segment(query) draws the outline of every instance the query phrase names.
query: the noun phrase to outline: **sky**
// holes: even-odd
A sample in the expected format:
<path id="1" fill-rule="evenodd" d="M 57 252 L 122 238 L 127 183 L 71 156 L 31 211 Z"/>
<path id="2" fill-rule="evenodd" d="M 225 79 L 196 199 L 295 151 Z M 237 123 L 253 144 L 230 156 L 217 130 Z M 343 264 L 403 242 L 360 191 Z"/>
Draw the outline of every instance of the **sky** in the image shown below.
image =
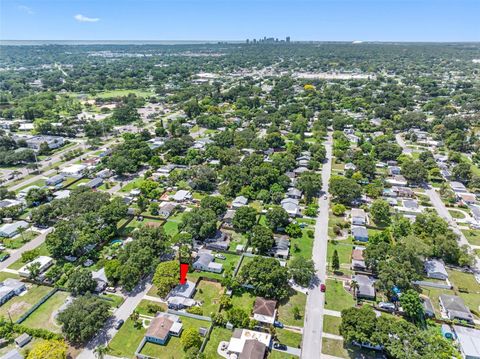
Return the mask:
<path id="1" fill-rule="evenodd" d="M 289 35 L 293 41 L 434 41 L 438 42 L 461 41 L 480 41 L 480 0 L 262 0 L 0 0 L 0 40 L 205 40 L 220 41 L 253 39 L 265 36 L 283 39 Z"/>

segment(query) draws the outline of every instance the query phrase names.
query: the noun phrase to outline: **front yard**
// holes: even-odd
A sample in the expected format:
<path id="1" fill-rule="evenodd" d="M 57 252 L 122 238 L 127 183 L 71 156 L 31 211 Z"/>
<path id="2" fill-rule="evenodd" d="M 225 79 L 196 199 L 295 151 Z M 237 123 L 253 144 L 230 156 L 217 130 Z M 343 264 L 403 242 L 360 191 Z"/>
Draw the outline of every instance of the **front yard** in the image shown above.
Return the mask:
<path id="1" fill-rule="evenodd" d="M 300 292 L 292 292 L 292 294 L 287 301 L 280 303 L 278 310 L 278 320 L 284 324 L 289 325 L 303 327 L 305 310 L 306 300 L 306 295 Z M 299 310 L 300 315 L 297 317 L 294 316 L 293 309 L 296 306 Z"/>
<path id="2" fill-rule="evenodd" d="M 329 279 L 326 282 L 325 308 L 327 309 L 339 311 L 349 308 L 355 305 L 355 301 L 352 295 L 344 289 L 342 281 Z"/>

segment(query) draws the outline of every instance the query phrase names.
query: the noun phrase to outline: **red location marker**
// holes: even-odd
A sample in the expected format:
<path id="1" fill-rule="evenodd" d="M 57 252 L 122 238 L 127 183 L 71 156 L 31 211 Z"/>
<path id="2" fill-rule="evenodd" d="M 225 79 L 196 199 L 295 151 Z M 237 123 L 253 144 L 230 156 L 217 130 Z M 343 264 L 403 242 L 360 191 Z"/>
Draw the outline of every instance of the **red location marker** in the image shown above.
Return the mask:
<path id="1" fill-rule="evenodd" d="M 182 285 L 186 284 L 186 278 L 188 271 L 189 265 L 185 263 L 180 263 L 180 284 Z"/>

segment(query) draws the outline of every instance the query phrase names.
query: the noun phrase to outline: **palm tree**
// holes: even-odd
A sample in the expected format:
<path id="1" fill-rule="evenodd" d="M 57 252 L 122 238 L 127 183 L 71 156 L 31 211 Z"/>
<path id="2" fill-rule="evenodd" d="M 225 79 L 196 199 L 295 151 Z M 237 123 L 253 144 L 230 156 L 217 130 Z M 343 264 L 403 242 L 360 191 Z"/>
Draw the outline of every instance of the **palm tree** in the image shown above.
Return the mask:
<path id="1" fill-rule="evenodd" d="M 352 280 L 350 284 L 350 287 L 353 291 L 353 295 L 356 299 L 356 295 L 359 288 L 359 285 L 357 281 L 356 280 Z"/>
<path id="2" fill-rule="evenodd" d="M 109 346 L 101 345 L 100 345 L 94 349 L 94 353 L 95 353 L 97 358 L 100 359 L 104 359 L 106 355 L 111 350 Z"/>

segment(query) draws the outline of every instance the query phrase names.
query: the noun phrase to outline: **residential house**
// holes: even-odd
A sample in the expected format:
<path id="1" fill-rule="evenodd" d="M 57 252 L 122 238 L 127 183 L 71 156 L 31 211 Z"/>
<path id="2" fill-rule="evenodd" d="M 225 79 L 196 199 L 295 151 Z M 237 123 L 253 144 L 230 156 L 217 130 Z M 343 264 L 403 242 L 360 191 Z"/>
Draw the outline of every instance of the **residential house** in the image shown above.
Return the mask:
<path id="1" fill-rule="evenodd" d="M 480 330 L 475 328 L 463 327 L 465 326 L 454 325 L 453 328 L 456 336 L 459 349 L 461 354 L 464 359 L 480 359 Z"/>
<path id="2" fill-rule="evenodd" d="M 172 197 L 172 199 L 176 202 L 183 202 L 191 199 L 192 197 L 192 195 L 190 191 L 186 190 L 178 190 Z"/>
<path id="3" fill-rule="evenodd" d="M 24 356 L 19 353 L 18 350 L 14 349 L 12 350 L 11 350 L 3 356 L 2 355 L 1 359 L 24 359 Z"/>
<path id="4" fill-rule="evenodd" d="M 21 229 L 26 229 L 30 226 L 29 225 L 26 221 L 20 220 L 22 221 L 17 221 L 12 223 L 8 223 L 1 226 L 0 229 L 0 237 L 12 238 L 13 237 L 20 233 Z"/>
<path id="5" fill-rule="evenodd" d="M 358 285 L 358 289 L 356 290 L 356 294 L 357 298 L 362 298 L 372 300 L 374 300 L 376 296 L 376 291 L 374 285 L 375 282 L 373 278 L 366 275 L 358 275 L 358 274 L 352 276 L 352 281 L 356 281 Z"/>
<path id="6" fill-rule="evenodd" d="M 60 147 L 63 146 L 64 142 L 64 138 L 59 136 L 46 136 L 41 135 L 37 136 L 34 136 L 27 139 L 26 140 L 27 147 L 32 149 L 36 151 L 40 150 L 43 143 L 47 144 L 49 149 L 55 149 Z"/>
<path id="7" fill-rule="evenodd" d="M 444 265 L 442 261 L 436 259 L 433 259 L 425 261 L 424 266 L 425 271 L 428 278 L 431 278 L 443 280 L 447 280 L 448 278 L 448 274 Z"/>
<path id="8" fill-rule="evenodd" d="M 79 178 L 83 176 L 85 169 L 86 171 L 87 166 L 80 164 L 73 164 L 73 165 L 63 168 L 61 173 L 66 177 Z"/>
<path id="9" fill-rule="evenodd" d="M 214 261 L 215 257 L 210 253 L 204 252 L 198 254 L 196 259 L 192 266 L 196 270 L 206 271 L 216 273 L 221 273 L 223 270 L 223 264 L 219 263 L 215 263 Z"/>
<path id="10" fill-rule="evenodd" d="M 224 225 L 231 226 L 233 221 L 234 215 L 235 217 L 236 210 L 234 210 L 230 209 L 229 211 L 228 209 L 223 218 L 223 221 Z"/>
<path id="11" fill-rule="evenodd" d="M 475 205 L 471 205 L 470 207 L 469 205 L 470 211 L 471 209 L 472 216 L 475 221 L 480 222 L 480 206 Z"/>
<path id="12" fill-rule="evenodd" d="M 70 190 L 61 190 L 53 192 L 53 195 L 55 199 L 64 199 L 69 197 L 70 195 Z"/>
<path id="13" fill-rule="evenodd" d="M 271 335 L 267 333 L 238 328 L 234 330 L 226 351 L 230 358 L 233 354 L 239 359 L 264 359 L 266 353 L 271 341 Z"/>
<path id="14" fill-rule="evenodd" d="M 468 307 L 464 303 L 463 298 L 453 295 L 441 294 L 439 298 L 439 302 L 442 309 L 450 320 L 460 320 L 468 322 L 473 324 L 473 316 L 470 311 Z"/>
<path id="15" fill-rule="evenodd" d="M 108 284 L 108 280 L 105 273 L 105 268 L 101 268 L 100 270 L 92 272 L 92 277 L 95 281 L 97 285 L 95 289 L 95 292 L 100 293 L 104 291 Z"/>
<path id="16" fill-rule="evenodd" d="M 461 201 L 463 205 L 469 205 L 477 203 L 477 200 L 475 195 L 471 193 L 457 193 L 457 199 Z"/>
<path id="17" fill-rule="evenodd" d="M 353 237 L 355 241 L 367 242 L 369 237 L 368 232 L 368 230 L 363 226 L 352 226 L 351 230 L 352 234 Z"/>
<path id="18" fill-rule="evenodd" d="M 237 196 L 233 201 L 231 206 L 233 209 L 237 209 L 241 207 L 246 206 L 248 202 L 248 200 L 246 197 L 242 196 Z"/>
<path id="19" fill-rule="evenodd" d="M 253 312 L 253 316 L 255 320 L 261 323 L 272 325 L 276 318 L 276 310 L 277 302 L 274 300 L 269 300 L 258 296 L 255 300 Z"/>
<path id="20" fill-rule="evenodd" d="M 103 179 L 99 177 L 97 177 L 86 183 L 85 186 L 92 189 L 96 188 L 102 185 L 103 183 Z"/>
<path id="21" fill-rule="evenodd" d="M 293 171 L 296 177 L 300 176 L 302 173 L 310 171 L 309 170 L 308 168 L 304 166 L 301 166 L 296 168 L 295 167 L 294 171 Z"/>
<path id="22" fill-rule="evenodd" d="M 357 271 L 365 271 L 367 268 L 365 263 L 364 254 L 365 247 L 361 246 L 356 246 L 353 250 L 352 252 L 351 265 L 352 270 Z"/>
<path id="23" fill-rule="evenodd" d="M 284 210 L 288 213 L 290 217 L 296 217 L 300 215 L 300 211 L 299 200 L 297 199 L 290 198 L 286 198 L 281 201 L 281 205 Z"/>
<path id="24" fill-rule="evenodd" d="M 397 193 L 397 197 L 406 198 L 411 198 L 415 197 L 415 193 L 414 192 L 411 188 L 398 186 L 400 187 L 392 187 L 393 190 Z"/>
<path id="25" fill-rule="evenodd" d="M 60 174 L 56 175 L 47 179 L 45 182 L 47 186 L 55 186 L 63 182 L 65 178 L 64 175 Z"/>
<path id="26" fill-rule="evenodd" d="M 450 186 L 454 192 L 458 194 L 459 193 L 467 193 L 468 191 L 464 184 L 460 183 L 462 182 L 451 181 L 450 184 Z"/>
<path id="27" fill-rule="evenodd" d="M 400 186 L 404 187 L 408 185 L 408 183 L 404 176 L 400 175 L 396 175 L 394 176 L 386 179 L 386 182 L 393 186 Z"/>
<path id="28" fill-rule="evenodd" d="M 192 298 L 195 292 L 196 287 L 196 283 L 187 280 L 185 284 L 180 284 L 175 287 L 171 290 L 167 296 L 167 298 L 174 297 L 178 296 L 186 298 Z"/>
<path id="29" fill-rule="evenodd" d="M 433 305 L 431 301 L 428 297 L 424 296 L 420 296 L 420 300 L 421 300 L 424 311 L 424 313 L 425 317 L 430 318 L 435 318 L 435 311 Z"/>
<path id="30" fill-rule="evenodd" d="M 112 177 L 113 173 L 110 169 L 107 168 L 100 171 L 95 175 L 98 175 L 96 176 L 104 179 Z"/>
<path id="31" fill-rule="evenodd" d="M 169 297 L 167 300 L 168 308 L 171 309 L 176 310 L 180 310 L 194 306 L 197 303 L 194 299 L 182 297 L 183 296 L 172 296 L 174 297 Z"/>
<path id="32" fill-rule="evenodd" d="M 396 166 L 389 166 L 388 168 L 388 172 L 390 176 L 400 175 L 401 174 L 401 170 L 400 167 Z"/>
<path id="33" fill-rule="evenodd" d="M 349 170 L 355 171 L 356 170 L 356 166 L 352 163 L 346 163 L 344 167 L 344 170 L 348 171 Z"/>
<path id="34" fill-rule="evenodd" d="M 288 259 L 290 247 L 290 242 L 287 238 L 283 237 L 275 237 L 274 240 L 274 246 L 269 250 L 270 254 L 272 255 L 276 258 Z"/>
<path id="35" fill-rule="evenodd" d="M 53 266 L 53 260 L 51 257 L 45 256 L 39 256 L 34 260 L 28 263 L 18 270 L 18 274 L 23 277 L 29 277 L 30 275 L 30 269 L 29 271 L 30 266 L 36 263 L 40 263 L 39 270 L 39 274 L 41 274 L 45 272 L 52 264 Z"/>
<path id="36" fill-rule="evenodd" d="M 145 341 L 153 343 L 162 345 L 166 344 L 171 335 L 179 337 L 182 331 L 183 325 L 178 316 L 171 314 L 163 313 L 159 313 L 156 317 L 152 319 L 148 328 L 145 334 Z"/>
<path id="37" fill-rule="evenodd" d="M 220 251 L 227 251 L 228 249 L 230 244 L 230 240 L 228 235 L 224 232 L 217 230 L 214 236 L 210 237 L 205 240 L 206 248 L 208 249 Z"/>
<path id="38" fill-rule="evenodd" d="M 4 281 L 0 283 L 0 305 L 2 305 L 14 296 L 18 295 L 26 289 L 26 287 L 24 283 L 19 281 L 19 280 L 9 278 L 4 280 Z"/>
<path id="39" fill-rule="evenodd" d="M 175 165 L 171 164 L 169 164 L 164 166 L 163 166 L 157 169 L 156 173 L 161 176 L 168 176 L 172 170 L 173 171 L 175 169 Z"/>
<path id="40" fill-rule="evenodd" d="M 302 191 L 299 190 L 299 189 L 292 187 L 290 187 L 287 192 L 286 195 L 288 198 L 299 199 L 300 199 L 302 195 Z"/>
<path id="41" fill-rule="evenodd" d="M 159 207 L 158 214 L 163 217 L 166 218 L 170 217 L 170 216 L 177 206 L 178 205 L 172 202 L 162 202 Z"/>
<path id="42" fill-rule="evenodd" d="M 362 209 L 356 208 L 352 208 L 351 213 L 351 221 L 352 225 L 365 226 L 367 222 L 367 219 L 365 211 Z"/>

